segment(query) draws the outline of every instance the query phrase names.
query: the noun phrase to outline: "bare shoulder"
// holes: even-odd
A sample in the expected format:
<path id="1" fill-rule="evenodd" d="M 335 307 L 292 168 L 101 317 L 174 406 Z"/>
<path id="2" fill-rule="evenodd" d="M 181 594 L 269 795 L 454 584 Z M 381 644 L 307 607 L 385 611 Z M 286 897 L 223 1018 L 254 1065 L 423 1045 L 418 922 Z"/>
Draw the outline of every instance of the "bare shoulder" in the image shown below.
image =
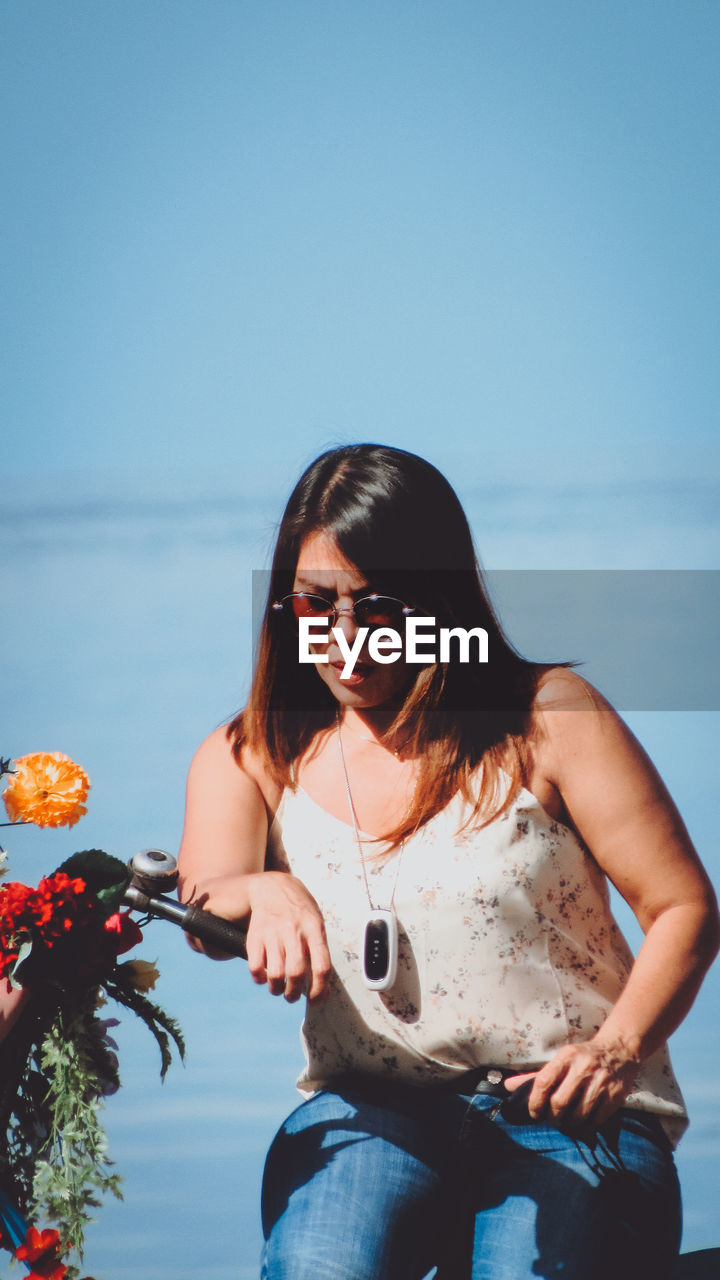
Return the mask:
<path id="1" fill-rule="evenodd" d="M 598 754 L 632 756 L 649 768 L 650 763 L 641 746 L 627 725 L 605 697 L 589 682 L 576 672 L 567 668 L 552 668 L 542 675 L 533 701 L 531 736 L 535 753 L 547 772 L 556 780 L 577 762 L 589 763 L 589 758 Z"/>
<path id="2" fill-rule="evenodd" d="M 231 746 L 225 726 L 220 726 L 208 734 L 200 744 L 194 754 L 190 770 L 200 771 L 207 768 L 227 768 L 233 759 Z"/>
<path id="3" fill-rule="evenodd" d="M 221 792 L 228 796 L 246 799 L 251 792 L 259 792 L 270 814 L 274 813 L 280 798 L 280 790 L 257 755 L 244 746 L 238 756 L 234 752 L 225 726 L 220 726 L 209 734 L 201 743 L 194 755 L 190 768 L 188 782 L 189 789 L 199 787 L 207 794 L 216 795 Z"/>
<path id="4" fill-rule="evenodd" d="M 525 741 L 524 760 L 525 783 L 551 816 L 573 825 L 562 791 L 568 760 L 587 745 L 588 736 L 597 730 L 597 724 L 588 724 L 598 711 L 606 709 L 613 716 L 612 708 L 593 686 L 571 669 L 560 667 L 546 668 L 540 676 L 531 709 L 531 716 Z"/>
<path id="5" fill-rule="evenodd" d="M 534 713 L 540 714 L 552 711 L 589 711 L 612 707 L 600 692 L 574 669 L 562 667 L 552 667 L 545 671 L 539 679 L 533 705 Z"/>

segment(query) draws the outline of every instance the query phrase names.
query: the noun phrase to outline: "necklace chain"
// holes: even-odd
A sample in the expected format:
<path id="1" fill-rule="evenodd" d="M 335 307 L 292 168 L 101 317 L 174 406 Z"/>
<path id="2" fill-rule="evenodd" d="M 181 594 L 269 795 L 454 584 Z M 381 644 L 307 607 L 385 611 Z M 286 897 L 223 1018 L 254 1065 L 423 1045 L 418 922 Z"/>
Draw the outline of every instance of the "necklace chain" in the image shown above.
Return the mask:
<path id="1" fill-rule="evenodd" d="M 342 741 L 339 712 L 336 712 L 337 739 L 351 818 L 363 873 L 363 877 L 368 900 L 371 910 L 377 909 L 371 895 L 365 856 L 350 785 L 349 776 Z M 389 910 L 394 911 L 394 903 L 398 882 L 401 862 L 405 841 L 403 841 L 398 851 L 396 873 L 389 905 Z"/>
<path id="2" fill-rule="evenodd" d="M 344 720 L 343 724 L 346 730 L 361 741 L 380 747 L 385 747 L 385 744 L 372 735 L 366 735 L 353 728 L 351 724 Z M 385 748 L 391 751 L 392 755 L 397 759 L 404 745 L 406 745 L 407 738 L 397 749 Z M 336 715 L 338 726 L 340 725 L 339 714 Z"/>

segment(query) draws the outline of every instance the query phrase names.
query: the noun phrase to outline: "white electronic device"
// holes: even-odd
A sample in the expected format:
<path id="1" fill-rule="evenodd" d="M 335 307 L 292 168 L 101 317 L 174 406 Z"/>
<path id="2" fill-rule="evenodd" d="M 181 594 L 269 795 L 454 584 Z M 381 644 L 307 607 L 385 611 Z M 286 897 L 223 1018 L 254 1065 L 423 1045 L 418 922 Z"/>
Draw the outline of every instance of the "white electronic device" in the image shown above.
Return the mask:
<path id="1" fill-rule="evenodd" d="M 395 981 L 397 973 L 398 949 L 398 921 L 393 911 L 373 908 L 366 920 L 361 944 L 362 948 L 362 971 L 364 984 L 370 989 L 382 991 L 391 988 Z"/>

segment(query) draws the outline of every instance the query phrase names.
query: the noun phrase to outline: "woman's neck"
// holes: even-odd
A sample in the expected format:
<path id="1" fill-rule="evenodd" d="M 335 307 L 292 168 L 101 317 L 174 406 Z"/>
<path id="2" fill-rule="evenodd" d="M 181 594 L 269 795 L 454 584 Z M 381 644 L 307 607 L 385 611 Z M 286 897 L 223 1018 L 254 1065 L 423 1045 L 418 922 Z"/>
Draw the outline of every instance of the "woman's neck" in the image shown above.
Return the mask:
<path id="1" fill-rule="evenodd" d="M 385 735 L 396 717 L 397 708 L 384 705 L 380 707 L 356 709 L 347 707 L 339 715 L 339 722 L 342 728 L 354 736 L 366 742 L 381 746 L 397 754 L 402 744 L 391 739 L 386 740 Z"/>

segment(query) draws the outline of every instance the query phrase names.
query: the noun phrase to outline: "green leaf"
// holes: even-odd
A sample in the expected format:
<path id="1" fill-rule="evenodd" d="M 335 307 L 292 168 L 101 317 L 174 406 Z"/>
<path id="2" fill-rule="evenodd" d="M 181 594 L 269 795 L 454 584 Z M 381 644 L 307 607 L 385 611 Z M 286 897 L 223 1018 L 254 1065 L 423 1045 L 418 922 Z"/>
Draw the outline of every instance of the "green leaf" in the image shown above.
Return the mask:
<path id="1" fill-rule="evenodd" d="M 157 1042 L 161 1057 L 161 1079 L 163 1079 L 172 1060 L 171 1039 L 182 1062 L 185 1056 L 185 1044 L 182 1032 L 176 1020 L 169 1015 L 159 1006 L 133 988 L 129 979 L 120 966 L 112 977 L 103 981 L 102 985 L 109 996 L 141 1018 Z"/>
<path id="2" fill-rule="evenodd" d="M 19 946 L 17 959 L 10 974 L 10 984 L 13 989 L 20 989 L 22 985 L 20 969 L 24 961 L 28 960 L 33 948 L 33 942 L 31 937 L 27 937 Z"/>
<path id="3" fill-rule="evenodd" d="M 69 876 L 82 878 L 91 892 L 95 895 L 109 916 L 120 906 L 126 889 L 132 877 L 130 869 L 119 859 L 100 850 L 94 849 L 78 852 L 65 861 L 58 869 Z"/>

